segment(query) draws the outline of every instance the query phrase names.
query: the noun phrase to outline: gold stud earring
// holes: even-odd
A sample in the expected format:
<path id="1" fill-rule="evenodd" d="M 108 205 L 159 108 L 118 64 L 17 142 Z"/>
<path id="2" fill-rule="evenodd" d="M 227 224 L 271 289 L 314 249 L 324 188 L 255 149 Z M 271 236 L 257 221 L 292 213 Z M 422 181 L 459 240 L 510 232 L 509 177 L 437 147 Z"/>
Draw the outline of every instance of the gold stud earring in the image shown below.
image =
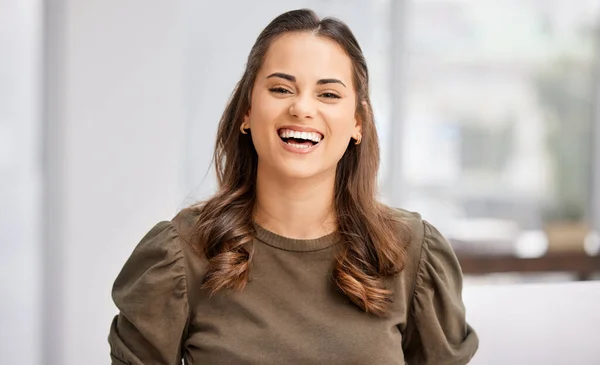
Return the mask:
<path id="1" fill-rule="evenodd" d="M 242 123 L 240 126 L 240 132 L 243 134 L 248 134 L 248 132 L 249 128 L 245 128 L 245 123 Z"/>
<path id="2" fill-rule="evenodd" d="M 357 134 L 359 135 L 355 138 L 356 142 L 355 140 L 355 145 L 359 145 L 362 141 L 362 134 Z"/>

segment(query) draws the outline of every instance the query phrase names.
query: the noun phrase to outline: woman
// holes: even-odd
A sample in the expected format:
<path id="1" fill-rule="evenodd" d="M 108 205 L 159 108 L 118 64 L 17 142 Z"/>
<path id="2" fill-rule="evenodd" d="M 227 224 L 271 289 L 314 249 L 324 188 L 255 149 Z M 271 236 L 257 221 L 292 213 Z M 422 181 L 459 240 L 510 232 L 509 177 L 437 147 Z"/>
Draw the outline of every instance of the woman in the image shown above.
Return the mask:
<path id="1" fill-rule="evenodd" d="M 249 55 L 246 69 L 221 118 L 214 157 L 220 190 L 208 201 L 180 212 L 172 221 L 159 223 L 139 243 L 114 284 L 113 298 L 120 311 L 113 321 L 109 337 L 113 364 L 180 364 L 183 358 L 188 364 L 402 364 L 466 364 L 477 350 L 478 338 L 466 321 L 461 295 L 462 285 L 461 269 L 451 249 L 440 233 L 414 213 L 391 209 L 376 201 L 376 177 L 379 160 L 379 148 L 368 92 L 368 70 L 358 42 L 344 23 L 334 19 L 320 19 L 310 10 L 296 10 L 278 16 L 262 31 Z"/>

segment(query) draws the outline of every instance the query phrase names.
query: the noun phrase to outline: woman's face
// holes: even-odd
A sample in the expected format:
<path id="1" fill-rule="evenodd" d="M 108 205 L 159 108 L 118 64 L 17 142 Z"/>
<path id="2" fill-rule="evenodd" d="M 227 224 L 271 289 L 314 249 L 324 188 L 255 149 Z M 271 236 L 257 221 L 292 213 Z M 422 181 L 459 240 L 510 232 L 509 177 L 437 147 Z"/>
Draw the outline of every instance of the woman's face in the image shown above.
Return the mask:
<path id="1" fill-rule="evenodd" d="M 280 177 L 301 179 L 323 175 L 334 174 L 337 164 L 345 152 L 352 137 L 357 137 L 361 130 L 360 123 L 356 116 L 356 94 L 351 60 L 337 43 L 326 38 L 317 36 L 309 32 L 283 34 L 271 44 L 255 81 L 251 97 L 251 106 L 244 120 L 245 125 L 250 128 L 253 142 L 258 155 L 259 172 L 266 173 L 273 178 Z"/>

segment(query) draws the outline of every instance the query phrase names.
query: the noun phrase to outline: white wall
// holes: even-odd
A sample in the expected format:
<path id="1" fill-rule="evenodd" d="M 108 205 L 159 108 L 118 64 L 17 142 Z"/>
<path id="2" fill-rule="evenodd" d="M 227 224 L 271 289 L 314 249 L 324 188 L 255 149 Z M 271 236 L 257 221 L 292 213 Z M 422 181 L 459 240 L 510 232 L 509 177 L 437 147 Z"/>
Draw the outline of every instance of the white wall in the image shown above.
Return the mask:
<path id="1" fill-rule="evenodd" d="M 182 199 L 181 185 L 184 132 L 184 113 L 180 9 L 173 0 L 153 0 L 89 1 L 65 0 L 47 4 L 48 73 L 47 138 L 49 196 L 48 201 L 48 244 L 55 253 L 48 255 L 46 286 L 55 289 L 53 293 L 46 291 L 47 309 L 45 313 L 47 327 L 44 333 L 45 364 L 106 364 L 108 360 L 107 336 L 111 317 L 116 313 L 110 295 L 112 283 L 124 261 L 140 238 L 158 220 L 171 218 Z"/>
<path id="2" fill-rule="evenodd" d="M 40 128 L 40 87 L 41 73 L 39 68 L 41 53 L 41 0 L 0 0 L 0 252 L 0 363 L 32 365 L 39 363 L 39 352 L 30 349 L 40 349 L 40 325 L 41 269 L 40 221 L 41 215 L 41 173 L 39 156 Z"/>

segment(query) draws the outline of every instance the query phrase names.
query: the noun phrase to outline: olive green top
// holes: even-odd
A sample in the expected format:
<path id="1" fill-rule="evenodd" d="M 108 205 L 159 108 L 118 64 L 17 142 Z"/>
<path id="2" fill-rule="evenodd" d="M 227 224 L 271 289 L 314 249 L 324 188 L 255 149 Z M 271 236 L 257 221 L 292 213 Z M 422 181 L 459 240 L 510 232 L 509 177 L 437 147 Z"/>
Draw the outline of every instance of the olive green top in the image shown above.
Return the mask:
<path id="1" fill-rule="evenodd" d="M 114 283 L 113 300 L 120 311 L 111 325 L 109 336 L 112 364 L 150 365 L 155 364 L 195 364 L 377 364 L 454 365 L 467 364 L 477 350 L 478 337 L 465 320 L 465 309 L 461 298 L 462 278 L 460 266 L 449 244 L 437 230 L 415 213 L 398 212 L 412 230 L 405 269 L 387 283 L 394 294 L 390 315 L 383 318 L 364 313 L 335 288 L 330 276 L 338 242 L 336 233 L 310 240 L 292 239 L 280 236 L 256 225 L 251 280 L 242 292 L 222 291 L 210 297 L 208 291 L 200 288 L 207 262 L 198 256 L 189 244 L 195 214 L 185 210 L 173 220 L 159 223 L 138 244 Z"/>

